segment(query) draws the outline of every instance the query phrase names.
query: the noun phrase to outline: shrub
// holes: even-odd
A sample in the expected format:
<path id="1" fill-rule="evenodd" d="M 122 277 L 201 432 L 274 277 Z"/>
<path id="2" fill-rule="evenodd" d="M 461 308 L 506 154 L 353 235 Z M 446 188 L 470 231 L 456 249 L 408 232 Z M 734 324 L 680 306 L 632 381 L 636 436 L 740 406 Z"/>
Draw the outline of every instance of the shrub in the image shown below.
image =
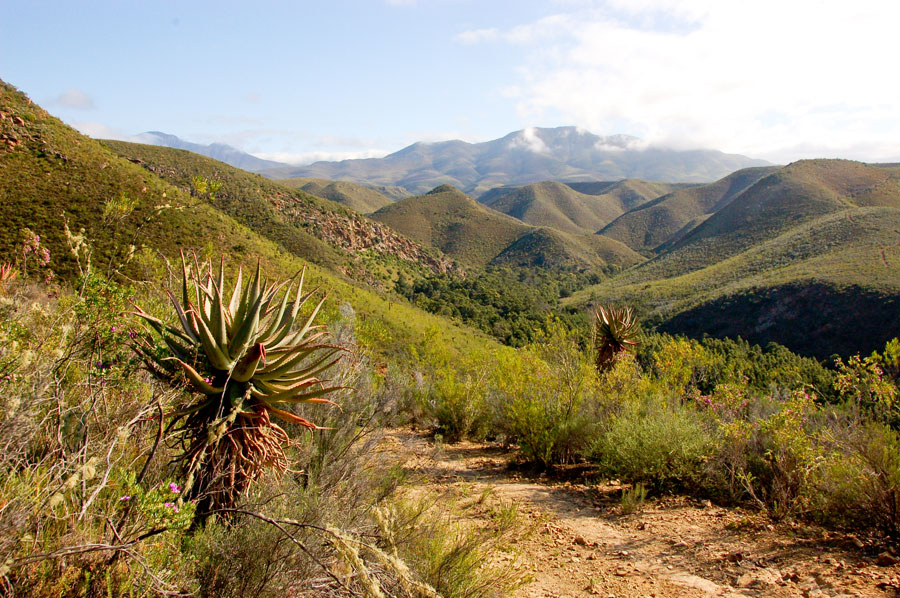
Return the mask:
<path id="1" fill-rule="evenodd" d="M 845 419 L 835 434 L 834 449 L 828 456 L 815 479 L 815 502 L 812 510 L 820 520 L 857 529 L 875 528 L 893 538 L 900 538 L 900 433 L 881 423 L 869 422 L 861 425 Z"/>
<path id="2" fill-rule="evenodd" d="M 486 425 L 486 411 L 485 396 L 487 375 L 492 359 L 486 354 L 473 354 L 460 357 L 452 355 L 438 337 L 439 332 L 434 329 L 429 331 L 422 353 L 413 350 L 419 369 L 419 377 L 409 389 L 414 396 L 415 409 L 448 441 L 455 442 L 466 437 L 483 437 Z"/>
<path id="3" fill-rule="evenodd" d="M 593 457 L 608 475 L 633 483 L 642 483 L 658 491 L 685 490 L 695 490 L 702 488 L 707 474 L 706 460 L 713 446 L 712 438 L 701 417 L 690 406 L 668 405 L 658 399 L 650 399 L 644 406 L 630 405 L 621 413 L 612 417 L 608 429 L 597 438 L 592 449 Z"/>
<path id="4" fill-rule="evenodd" d="M 497 355 L 491 383 L 492 431 L 509 442 L 518 443 L 526 458 L 545 467 L 555 464 L 571 462 L 582 455 L 590 440 L 597 416 L 601 413 L 598 375 L 590 361 L 579 348 L 574 338 L 559 324 L 551 325 L 538 342 L 524 349 L 501 352 Z"/>

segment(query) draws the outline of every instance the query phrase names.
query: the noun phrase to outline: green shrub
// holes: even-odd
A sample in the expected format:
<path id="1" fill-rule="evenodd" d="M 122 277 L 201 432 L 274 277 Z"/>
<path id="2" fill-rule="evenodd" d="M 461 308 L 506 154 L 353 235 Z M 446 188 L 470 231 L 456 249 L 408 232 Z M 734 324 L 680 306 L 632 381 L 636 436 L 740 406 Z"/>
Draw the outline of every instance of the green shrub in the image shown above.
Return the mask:
<path id="1" fill-rule="evenodd" d="M 816 476 L 813 512 L 817 518 L 825 522 L 857 529 L 875 528 L 895 539 L 900 537 L 900 433 L 881 423 L 869 422 L 862 425 L 844 421 L 841 429 L 835 435 L 834 450 L 830 453 Z"/>
<path id="2" fill-rule="evenodd" d="M 454 442 L 467 437 L 479 438 L 484 434 L 486 423 L 486 407 L 485 398 L 487 375 L 492 359 L 487 353 L 478 353 L 461 356 L 454 356 L 441 341 L 437 329 L 431 329 L 428 334 L 425 344 L 421 352 L 413 350 L 419 369 L 419 378 L 411 389 L 415 397 L 416 410 L 423 415 L 428 425 L 432 425 L 447 441 Z"/>
<path id="3" fill-rule="evenodd" d="M 631 405 L 610 420 L 608 429 L 597 438 L 592 449 L 593 456 L 606 474 L 633 483 L 642 483 L 658 491 L 685 490 L 695 490 L 702 488 L 707 475 L 706 460 L 713 446 L 712 438 L 701 417 L 689 406 L 668 406 L 661 401 L 652 400 L 644 406 Z"/>
<path id="4" fill-rule="evenodd" d="M 493 410 L 492 431 L 508 442 L 517 443 L 527 459 L 546 467 L 554 464 L 571 462 L 582 455 L 588 445 L 599 416 L 603 412 L 598 375 L 592 363 L 562 326 L 551 324 L 538 342 L 523 349 L 499 352 L 496 357 L 490 388 L 491 406 Z"/>

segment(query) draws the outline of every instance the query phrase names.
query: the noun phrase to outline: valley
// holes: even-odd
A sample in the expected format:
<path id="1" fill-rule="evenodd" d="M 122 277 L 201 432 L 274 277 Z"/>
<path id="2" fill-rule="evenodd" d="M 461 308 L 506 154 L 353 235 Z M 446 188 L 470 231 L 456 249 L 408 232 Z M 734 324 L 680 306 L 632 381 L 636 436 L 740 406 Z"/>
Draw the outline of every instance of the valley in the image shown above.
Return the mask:
<path id="1" fill-rule="evenodd" d="M 501 598 L 535 596 L 895 596 L 900 590 L 900 462 L 900 165 L 816 158 L 778 166 L 724 152 L 653 149 L 628 136 L 597 136 L 578 128 L 526 129 L 489 142 L 421 142 L 384 157 L 287 167 L 214 145 L 192 144 L 162 133 L 145 134 L 144 143 L 96 139 L 80 134 L 8 83 L 0 83 L 0 474 L 0 593 L 16 596 L 372 596 Z"/>

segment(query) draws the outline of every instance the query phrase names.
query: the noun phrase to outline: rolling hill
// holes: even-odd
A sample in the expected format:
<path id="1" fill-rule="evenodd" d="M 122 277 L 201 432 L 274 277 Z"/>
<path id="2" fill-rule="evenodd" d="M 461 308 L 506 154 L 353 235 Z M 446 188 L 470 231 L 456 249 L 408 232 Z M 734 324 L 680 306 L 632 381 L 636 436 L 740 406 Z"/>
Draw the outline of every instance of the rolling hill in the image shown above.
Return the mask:
<path id="1" fill-rule="evenodd" d="M 685 229 L 689 229 L 729 202 L 761 178 L 778 170 L 778 167 L 760 167 L 739 170 L 720 180 L 710 184 L 677 190 L 640 205 L 630 210 L 599 230 L 601 234 L 620 241 L 637 251 L 651 251 L 663 243 L 670 240 Z"/>
<path id="2" fill-rule="evenodd" d="M 389 196 L 385 194 L 386 188 L 379 190 L 363 185 L 342 181 L 332 181 L 321 179 L 300 178 L 280 179 L 278 182 L 286 186 L 303 190 L 311 195 L 329 200 L 338 203 L 363 214 L 369 214 L 403 197 Z"/>
<path id="3" fill-rule="evenodd" d="M 639 305 L 644 316 L 667 331 L 697 335 L 740 336 L 757 344 L 775 340 L 798 352 L 825 358 L 834 353 L 869 352 L 900 333 L 900 314 L 894 310 L 900 296 L 900 249 L 900 169 L 840 160 L 800 161 L 762 177 L 732 198 L 695 227 L 658 247 L 659 255 L 611 280 L 578 292 L 571 300 L 575 306 L 608 299 Z"/>
<path id="4" fill-rule="evenodd" d="M 680 151 L 646 146 L 635 138 L 622 135 L 603 137 L 572 127 L 532 128 L 511 133 L 499 139 L 480 143 L 469 143 L 457 140 L 433 143 L 416 143 L 383 158 L 320 162 L 300 167 L 281 167 L 264 172 L 273 178 L 306 177 L 347 181 L 373 185 L 402 186 L 412 194 L 419 194 L 442 184 L 449 184 L 475 196 L 497 186 L 528 184 L 548 180 L 571 182 L 584 182 L 630 178 L 672 182 L 704 182 L 716 180 L 738 169 L 767 164 L 760 160 L 708 150 Z"/>
<path id="5" fill-rule="evenodd" d="M 313 196 L 301 190 L 286 187 L 256 174 L 252 174 L 206 157 L 183 150 L 117 141 L 102 142 L 121 156 L 187 191 L 191 190 L 194 177 L 201 176 L 221 184 L 221 189 L 208 201 L 220 210 L 300 255 L 361 280 L 375 284 L 372 266 L 360 260 L 364 253 L 379 258 L 391 256 L 397 260 L 393 263 L 437 273 L 455 270 L 457 266 L 435 249 L 427 249 L 386 227 L 334 202 Z M 389 272 L 381 275 L 389 279 L 394 275 Z"/>
<path id="6" fill-rule="evenodd" d="M 385 207 L 370 216 L 419 242 L 438 248 L 449 256 L 465 265 L 480 267 L 493 263 L 513 264 L 531 267 L 590 269 L 604 265 L 629 266 L 644 259 L 618 242 L 602 239 L 594 235 L 570 234 L 550 229 L 530 226 L 517 219 L 488 208 L 451 186 L 443 185 L 424 195 L 405 199 Z"/>
<path id="7" fill-rule="evenodd" d="M 528 232 L 530 227 L 513 218 L 488 209 L 450 185 L 442 185 L 424 195 L 405 199 L 385 207 L 372 214 L 372 218 L 417 241 L 440 249 L 455 260 L 470 266 L 484 266 L 514 241 Z"/>
<path id="8" fill-rule="evenodd" d="M 165 281 L 181 250 L 197 251 L 201 256 L 254 266 L 258 258 L 271 276 L 289 276 L 309 265 L 308 282 L 327 289 L 326 320 L 336 317 L 338 305 L 347 300 L 361 317 L 358 334 L 369 334 L 367 322 L 377 322 L 378 350 L 385 355 L 404 351 L 413 343 L 423 343 L 427 330 L 440 330 L 444 344 L 454 351 L 493 343 L 486 336 L 422 311 L 392 296 L 385 297 L 366 286 L 348 281 L 341 272 L 353 255 L 326 243 L 299 226 L 282 221 L 277 235 L 269 230 L 276 216 L 248 196 L 240 205 L 257 214 L 243 222 L 201 196 L 192 196 L 178 185 L 162 179 L 147 166 L 124 159 L 102 143 L 82 135 L 43 110 L 11 85 L 0 82 L 0 216 L 5 224 L 0 229 L 0 262 L 15 261 L 26 228 L 39 235 L 42 246 L 50 249 L 50 266 L 61 281 L 71 281 L 79 275 L 79 265 L 67 241 L 66 224 L 73 235 L 82 235 L 91 252 L 93 270 L 114 277 L 119 271 L 136 280 Z M 124 146 L 139 151 L 175 152 L 228 174 L 231 170 L 269 185 L 273 183 L 208 159 L 178 150 L 133 144 Z M 290 189 L 280 188 L 285 197 L 290 197 Z M 352 218 L 359 217 L 340 207 Z M 82 268 L 87 264 L 82 252 Z M 323 267 L 313 265 L 317 259 Z"/>
<path id="9" fill-rule="evenodd" d="M 478 201 L 497 211 L 510 215 L 535 226 L 546 226 L 573 233 L 594 233 L 628 210 L 670 191 L 674 185 L 633 180 L 625 180 L 606 183 L 573 183 L 567 184 L 551 181 L 546 181 L 518 187 L 510 186 L 492 189 L 479 197 Z"/>

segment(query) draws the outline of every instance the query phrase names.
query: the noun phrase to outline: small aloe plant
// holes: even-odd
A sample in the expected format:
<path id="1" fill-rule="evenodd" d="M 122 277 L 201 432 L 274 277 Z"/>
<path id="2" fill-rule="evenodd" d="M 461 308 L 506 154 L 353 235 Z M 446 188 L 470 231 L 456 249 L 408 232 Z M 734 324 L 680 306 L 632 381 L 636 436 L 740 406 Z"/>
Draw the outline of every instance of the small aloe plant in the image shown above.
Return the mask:
<path id="1" fill-rule="evenodd" d="M 300 317 L 300 311 L 315 291 L 303 294 L 304 270 L 290 280 L 269 284 L 261 275 L 259 264 L 251 282 L 243 285 L 241 268 L 230 294 L 226 295 L 224 260 L 215 276 L 211 262 L 200 265 L 195 257 L 190 266 L 182 254 L 182 286 L 180 299 L 167 290 L 179 323 L 172 327 L 138 307 L 136 312 L 162 339 L 165 348 L 153 346 L 146 337 L 138 337 L 135 348 L 153 375 L 174 383 L 185 379 L 196 393 L 194 400 L 181 410 L 170 414 L 170 427 L 181 433 L 185 448 L 181 461 L 185 476 L 183 497 L 198 500 L 198 516 L 232 505 L 268 466 L 283 472 L 288 465 L 284 450 L 289 437 L 273 418 L 313 430 L 318 426 L 288 410 L 290 405 L 306 403 L 333 403 L 325 397 L 339 388 L 318 377 L 339 361 L 344 348 L 324 342 L 328 333 L 313 323 L 325 299 L 321 299 L 304 319 Z"/>
<path id="2" fill-rule="evenodd" d="M 634 350 L 639 343 L 637 339 L 640 329 L 632 308 L 628 307 L 598 306 L 595 315 L 594 341 L 596 356 L 596 365 L 599 371 L 605 371 L 613 366 L 617 358 L 626 352 Z"/>

